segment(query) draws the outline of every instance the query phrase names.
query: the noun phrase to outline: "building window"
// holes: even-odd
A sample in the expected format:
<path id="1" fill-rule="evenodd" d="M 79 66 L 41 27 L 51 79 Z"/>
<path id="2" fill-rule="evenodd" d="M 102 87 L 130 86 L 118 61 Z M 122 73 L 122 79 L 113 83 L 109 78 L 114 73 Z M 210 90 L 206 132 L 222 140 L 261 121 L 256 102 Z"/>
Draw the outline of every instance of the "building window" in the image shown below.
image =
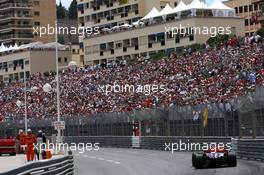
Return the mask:
<path id="1" fill-rule="evenodd" d="M 174 6 L 175 8 L 178 4 L 176 1 L 174 4 Z"/>
<path id="2" fill-rule="evenodd" d="M 238 7 L 235 7 L 235 11 L 237 15 L 238 13 Z"/>
<path id="3" fill-rule="evenodd" d="M 189 37 L 189 41 L 194 41 L 194 35 L 190 35 Z"/>
<path id="4" fill-rule="evenodd" d="M 40 16 L 40 12 L 39 11 L 35 11 L 34 14 L 34 16 Z"/>
<path id="5" fill-rule="evenodd" d="M 249 11 L 252 12 L 253 10 L 253 5 L 249 5 Z"/>
<path id="6" fill-rule="evenodd" d="M 68 61 L 67 57 L 64 57 L 64 62 L 67 62 Z"/>
<path id="7" fill-rule="evenodd" d="M 245 19 L 245 26 L 248 26 L 249 22 L 248 24 L 248 19 Z"/>
<path id="8" fill-rule="evenodd" d="M 40 26 L 40 22 L 36 21 L 35 23 L 34 21 L 35 26 Z"/>
<path id="9" fill-rule="evenodd" d="M 61 58 L 59 56 L 58 61 L 60 64 L 61 62 Z"/>
<path id="10" fill-rule="evenodd" d="M 254 7 L 254 11 L 258 11 L 259 8 L 257 7 L 259 7 L 258 4 L 255 4 Z"/>
<path id="11" fill-rule="evenodd" d="M 239 13 L 243 13 L 243 7 L 241 5 L 239 8 Z"/>
<path id="12" fill-rule="evenodd" d="M 175 39 L 175 43 L 178 44 L 176 43 L 180 43 L 180 37 L 178 35 Z"/>
<path id="13" fill-rule="evenodd" d="M 244 6 L 244 12 L 248 12 L 248 6 Z"/>
<path id="14" fill-rule="evenodd" d="M 250 25 L 253 25 L 254 24 L 252 19 L 250 19 Z"/>
<path id="15" fill-rule="evenodd" d="M 35 6 L 38 6 L 39 5 L 39 1 L 37 1 L 35 0 L 34 3 Z"/>

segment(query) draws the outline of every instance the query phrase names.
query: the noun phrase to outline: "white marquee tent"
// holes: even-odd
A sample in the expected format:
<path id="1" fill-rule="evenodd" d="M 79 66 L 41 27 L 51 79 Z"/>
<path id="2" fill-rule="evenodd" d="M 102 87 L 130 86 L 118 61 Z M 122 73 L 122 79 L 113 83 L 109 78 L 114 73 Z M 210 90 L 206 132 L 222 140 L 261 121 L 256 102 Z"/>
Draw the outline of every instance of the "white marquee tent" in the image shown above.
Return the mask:
<path id="1" fill-rule="evenodd" d="M 213 12 L 214 16 L 221 17 L 225 16 L 226 17 L 234 17 L 235 15 L 235 11 L 234 9 L 229 7 L 224 4 L 219 0 L 214 0 L 212 4 L 208 7 L 213 10 Z"/>
<path id="2" fill-rule="evenodd" d="M 2 43 L 0 47 L 0 53 L 6 52 L 17 51 L 15 50 L 31 49 L 53 49 L 58 45 L 59 50 L 64 50 L 67 48 L 63 45 L 58 43 L 56 44 L 55 42 L 51 43 L 44 44 L 41 42 L 32 42 L 34 43 L 26 44 L 19 46 L 16 44 L 13 46 L 6 47 L 8 46 L 6 46 Z"/>
<path id="3" fill-rule="evenodd" d="M 154 7 L 146 16 L 141 19 L 142 20 L 153 19 L 153 18 L 161 16 L 160 12 Z"/>
<path id="4" fill-rule="evenodd" d="M 210 10 L 213 12 L 213 16 L 222 17 L 235 17 L 235 13 L 234 9 L 230 8 L 225 5 L 219 0 L 214 0 L 212 4 L 209 7 L 207 4 L 200 0 L 194 0 L 189 4 L 187 5 L 182 1 L 173 9 L 167 4 L 164 9 L 163 9 L 159 12 L 155 7 L 144 17 L 140 20 L 148 20 L 152 19 L 156 17 L 163 16 L 163 17 L 170 14 L 178 14 L 178 17 L 184 11 L 190 11 L 192 12 L 192 16 L 196 16 L 197 14 L 197 10 Z"/>
<path id="5" fill-rule="evenodd" d="M 196 13 L 198 9 L 201 10 L 205 10 L 210 8 L 205 4 L 206 3 L 199 1 L 201 0 L 194 0 L 188 5 L 187 5 L 186 9 L 182 11 L 190 10 L 192 12 L 192 16 L 196 16 Z"/>
<path id="6" fill-rule="evenodd" d="M 173 9 L 173 13 L 174 13 L 180 12 L 187 9 L 187 5 L 182 1 Z"/>
<path id="7" fill-rule="evenodd" d="M 187 5 L 182 1 L 180 1 L 180 3 L 173 9 L 172 13 L 178 13 L 180 17 L 181 10 L 182 11 L 187 9 Z"/>
<path id="8" fill-rule="evenodd" d="M 161 16 L 166 15 L 173 13 L 173 10 L 169 4 L 165 4 L 167 5 L 160 11 L 160 15 L 163 15 Z"/>

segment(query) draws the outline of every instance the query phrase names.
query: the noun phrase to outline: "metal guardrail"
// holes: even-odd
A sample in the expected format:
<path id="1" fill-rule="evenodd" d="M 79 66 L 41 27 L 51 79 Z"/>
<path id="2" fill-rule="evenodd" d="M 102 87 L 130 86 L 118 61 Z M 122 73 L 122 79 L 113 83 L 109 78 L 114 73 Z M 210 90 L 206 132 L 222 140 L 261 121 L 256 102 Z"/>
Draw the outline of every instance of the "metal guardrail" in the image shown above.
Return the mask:
<path id="1" fill-rule="evenodd" d="M 232 144 L 233 148 L 236 153 L 238 158 L 245 159 L 250 159 L 255 160 L 264 161 L 264 139 L 238 139 L 232 138 Z"/>
<path id="2" fill-rule="evenodd" d="M 95 143 L 99 143 L 99 147 L 107 147 L 124 148 L 131 148 L 132 146 L 131 136 L 94 136 L 66 136 L 68 137 L 64 137 L 64 142 L 69 144 L 74 143 L 78 144 L 79 143 L 90 143 L 94 144 Z"/>
<path id="3" fill-rule="evenodd" d="M 130 136 L 81 136 L 75 137 L 77 136 L 67 136 L 69 137 L 64 137 L 64 142 L 69 144 L 74 143 L 78 144 L 81 143 L 90 143 L 94 144 L 95 143 L 99 143 L 99 147 L 104 147 L 125 148 L 133 148 L 146 149 L 159 150 L 163 150 L 166 148 L 166 144 L 180 143 L 180 141 L 187 144 L 190 143 L 200 143 L 201 145 L 204 143 L 217 143 L 215 144 L 221 143 L 225 144 L 227 143 L 231 143 L 231 138 L 229 137 L 177 137 L 173 136 L 169 137 L 165 136 L 142 136 L 138 137 Z"/>
<path id="4" fill-rule="evenodd" d="M 58 158 L 42 162 L 34 162 L 21 167 L 7 172 L 1 173 L 0 174 L 1 175 L 46 175 L 73 175 L 74 173 L 74 162 L 72 154 L 61 158 Z"/>

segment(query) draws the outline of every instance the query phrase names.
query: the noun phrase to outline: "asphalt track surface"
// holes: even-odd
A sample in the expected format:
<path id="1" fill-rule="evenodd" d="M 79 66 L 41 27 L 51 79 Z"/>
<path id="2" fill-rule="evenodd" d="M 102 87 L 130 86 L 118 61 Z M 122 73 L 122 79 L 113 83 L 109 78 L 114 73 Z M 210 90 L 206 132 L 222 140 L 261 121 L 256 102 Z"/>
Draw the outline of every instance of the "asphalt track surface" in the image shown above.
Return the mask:
<path id="1" fill-rule="evenodd" d="M 83 153 L 74 152 L 75 170 L 75 175 L 264 175 L 264 163 L 256 161 L 238 160 L 237 167 L 214 167 L 196 170 L 191 164 L 191 153 L 173 153 L 162 151 L 148 150 L 126 149 L 100 148 L 100 151 L 87 151 Z"/>

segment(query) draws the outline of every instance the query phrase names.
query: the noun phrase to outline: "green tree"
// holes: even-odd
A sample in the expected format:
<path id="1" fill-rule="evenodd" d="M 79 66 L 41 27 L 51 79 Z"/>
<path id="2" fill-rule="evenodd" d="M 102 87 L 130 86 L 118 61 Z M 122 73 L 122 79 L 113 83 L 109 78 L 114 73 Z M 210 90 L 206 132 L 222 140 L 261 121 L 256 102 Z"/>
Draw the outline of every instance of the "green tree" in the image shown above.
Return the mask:
<path id="1" fill-rule="evenodd" d="M 259 29 L 256 33 L 261 36 L 264 37 L 264 28 L 263 27 Z"/>
<path id="2" fill-rule="evenodd" d="M 77 1 L 75 0 L 73 0 L 70 5 L 68 13 L 68 18 L 71 19 L 77 19 L 77 12 L 78 14 L 77 9 Z"/>
<path id="3" fill-rule="evenodd" d="M 67 11 L 64 6 L 62 6 L 61 0 L 58 6 L 57 4 L 57 19 L 65 19 L 66 15 L 67 15 Z"/>
<path id="4" fill-rule="evenodd" d="M 226 43 L 224 42 L 228 41 L 228 39 L 232 36 L 230 35 L 217 35 L 216 37 L 212 37 L 208 39 L 207 43 L 211 46 L 215 46 L 221 43 Z"/>

